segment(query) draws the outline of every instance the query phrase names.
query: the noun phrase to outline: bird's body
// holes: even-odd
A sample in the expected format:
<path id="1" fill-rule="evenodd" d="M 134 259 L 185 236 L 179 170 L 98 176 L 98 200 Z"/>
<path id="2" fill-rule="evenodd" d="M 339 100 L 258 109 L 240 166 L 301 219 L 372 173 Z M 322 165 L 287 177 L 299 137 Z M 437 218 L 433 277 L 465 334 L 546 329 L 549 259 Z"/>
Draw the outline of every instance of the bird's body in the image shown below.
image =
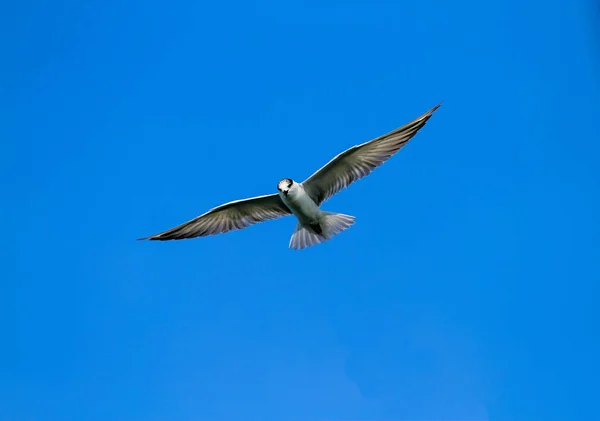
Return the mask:
<path id="1" fill-rule="evenodd" d="M 406 144 L 425 124 L 432 114 L 441 105 L 437 105 L 425 114 L 402 127 L 368 142 L 353 147 L 341 153 L 303 182 L 299 183 L 287 178 L 281 180 L 277 187 L 279 193 L 230 202 L 215 208 L 179 226 L 143 239 L 158 240 L 171 240 L 191 238 L 222 233 L 247 227 L 253 224 L 293 214 L 298 221 L 290 242 L 290 248 L 301 249 L 326 241 L 350 227 L 356 219 L 352 216 L 321 210 L 321 204 L 335 194 L 355 181 L 365 176 L 388 159 Z"/>
<path id="2" fill-rule="evenodd" d="M 300 223 L 307 225 L 318 223 L 322 212 L 319 207 L 307 193 L 301 183 L 294 182 L 293 180 L 288 180 L 292 182 L 286 195 L 282 189 L 278 194 L 283 202 L 297 218 Z"/>
<path id="3" fill-rule="evenodd" d="M 354 217 L 348 215 L 338 214 L 323 211 L 306 191 L 301 183 L 297 183 L 290 179 L 282 179 L 278 185 L 279 195 L 282 201 L 297 218 L 298 223 L 290 240 L 290 247 L 294 249 L 300 249 L 314 245 L 329 239 L 333 236 L 350 227 L 354 222 Z"/>

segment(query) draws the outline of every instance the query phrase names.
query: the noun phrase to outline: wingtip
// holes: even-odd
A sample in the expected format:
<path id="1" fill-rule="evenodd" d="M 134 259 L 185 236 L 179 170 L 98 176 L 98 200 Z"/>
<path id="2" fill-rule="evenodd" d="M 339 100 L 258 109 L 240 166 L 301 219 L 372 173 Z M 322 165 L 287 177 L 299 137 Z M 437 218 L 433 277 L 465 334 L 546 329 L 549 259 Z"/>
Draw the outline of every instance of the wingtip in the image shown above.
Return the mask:
<path id="1" fill-rule="evenodd" d="M 444 101 L 443 100 L 441 101 L 430 110 L 430 113 L 432 113 L 438 109 L 439 108 L 440 108 Z"/>

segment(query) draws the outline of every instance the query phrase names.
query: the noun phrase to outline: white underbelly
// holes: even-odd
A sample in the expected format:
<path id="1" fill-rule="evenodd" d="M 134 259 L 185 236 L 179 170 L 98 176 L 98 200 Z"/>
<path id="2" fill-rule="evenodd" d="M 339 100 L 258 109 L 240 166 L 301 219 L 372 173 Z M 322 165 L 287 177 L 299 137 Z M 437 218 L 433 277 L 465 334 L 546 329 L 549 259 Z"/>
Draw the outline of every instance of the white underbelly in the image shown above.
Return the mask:
<path id="1" fill-rule="evenodd" d="M 295 195 L 288 195 L 286 198 L 283 194 L 281 197 L 284 202 L 301 223 L 308 224 L 318 222 L 318 218 L 321 212 L 319 208 L 310 197 L 304 191 L 300 191 Z"/>

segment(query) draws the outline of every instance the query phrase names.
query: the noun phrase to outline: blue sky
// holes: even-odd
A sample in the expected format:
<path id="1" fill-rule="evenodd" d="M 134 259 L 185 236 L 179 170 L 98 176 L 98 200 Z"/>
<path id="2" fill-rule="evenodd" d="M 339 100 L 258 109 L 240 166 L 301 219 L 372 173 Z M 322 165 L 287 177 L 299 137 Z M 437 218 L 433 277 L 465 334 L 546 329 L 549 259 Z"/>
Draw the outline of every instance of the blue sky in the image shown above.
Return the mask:
<path id="1" fill-rule="evenodd" d="M 597 414 L 599 290 L 600 270 L 600 169 L 598 9 L 590 3 L 549 1 L 293 2 L 33 1 L 3 3 L 0 15 L 0 136 L 2 280 L 0 284 L 0 420 L 194 421 L 311 420 L 540 420 L 593 419 Z M 325 204 L 324 209 L 357 216 L 356 224 L 333 241 L 297 253 L 286 248 L 296 221 L 286 218 L 222 236 L 168 243 L 135 242 L 136 238 L 166 229 L 229 200 L 273 192 L 283 176 L 302 180 L 340 151 L 403 125 L 443 99 L 444 104 L 412 142 L 381 168 Z"/>

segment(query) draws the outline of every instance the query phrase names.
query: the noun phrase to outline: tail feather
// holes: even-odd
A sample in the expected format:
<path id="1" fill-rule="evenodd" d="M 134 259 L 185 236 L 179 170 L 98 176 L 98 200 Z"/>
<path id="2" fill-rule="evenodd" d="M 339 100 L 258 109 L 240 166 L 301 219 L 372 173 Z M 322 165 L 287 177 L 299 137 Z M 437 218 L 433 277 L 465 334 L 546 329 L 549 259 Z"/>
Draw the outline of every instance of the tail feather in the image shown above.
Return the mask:
<path id="1" fill-rule="evenodd" d="M 326 240 L 315 232 L 308 226 L 304 226 L 299 222 L 296 226 L 293 234 L 290 240 L 289 247 L 296 250 L 303 249 L 320 243 Z"/>
<path id="2" fill-rule="evenodd" d="M 327 240 L 347 229 L 355 223 L 355 217 L 348 215 L 338 213 L 324 212 L 323 218 L 320 224 L 324 235 Z"/>
<path id="3" fill-rule="evenodd" d="M 334 236 L 349 228 L 355 222 L 355 217 L 343 214 L 327 212 L 323 212 L 319 227 L 322 234 L 318 234 L 313 228 L 298 223 L 290 240 L 289 247 L 296 250 L 303 249 L 321 243 L 330 239 Z"/>

